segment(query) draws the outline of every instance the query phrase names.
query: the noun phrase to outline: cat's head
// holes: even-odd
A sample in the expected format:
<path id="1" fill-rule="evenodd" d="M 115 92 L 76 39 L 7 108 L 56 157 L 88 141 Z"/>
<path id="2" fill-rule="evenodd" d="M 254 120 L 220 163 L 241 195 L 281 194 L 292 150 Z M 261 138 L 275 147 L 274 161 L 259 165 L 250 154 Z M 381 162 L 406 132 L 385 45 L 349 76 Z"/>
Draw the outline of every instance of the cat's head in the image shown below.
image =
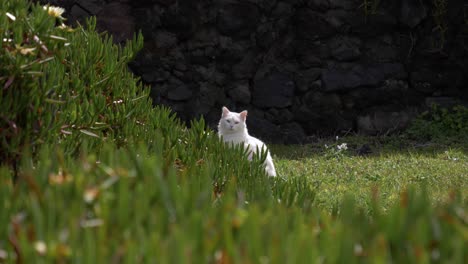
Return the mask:
<path id="1" fill-rule="evenodd" d="M 219 132 L 224 134 L 240 132 L 246 130 L 246 126 L 247 110 L 245 110 L 239 113 L 229 111 L 228 107 L 223 106 L 222 111 L 222 115 L 220 121 L 218 125 L 218 130 Z"/>

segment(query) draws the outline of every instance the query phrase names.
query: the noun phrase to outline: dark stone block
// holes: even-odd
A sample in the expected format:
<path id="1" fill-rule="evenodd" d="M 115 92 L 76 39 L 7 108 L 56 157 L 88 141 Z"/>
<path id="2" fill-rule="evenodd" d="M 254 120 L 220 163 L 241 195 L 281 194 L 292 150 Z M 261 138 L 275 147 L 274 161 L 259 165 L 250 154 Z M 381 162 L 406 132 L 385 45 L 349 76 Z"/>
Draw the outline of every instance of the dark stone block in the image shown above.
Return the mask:
<path id="1" fill-rule="evenodd" d="M 402 79 L 406 78 L 406 72 L 402 64 L 396 63 L 382 63 L 378 64 L 361 65 L 359 64 L 349 65 L 344 65 L 345 67 L 330 68 L 323 71 L 322 77 L 323 89 L 326 91 L 334 91 L 354 89 L 361 86 L 375 86 L 388 79 Z"/>
<path id="2" fill-rule="evenodd" d="M 317 88 L 316 82 L 320 77 L 322 72 L 322 68 L 310 68 L 310 69 L 298 72 L 295 77 L 296 86 L 299 92 L 305 92 L 313 88 Z"/>
<path id="3" fill-rule="evenodd" d="M 282 133 L 284 143 L 287 144 L 300 144 L 304 143 L 306 138 L 306 134 L 302 126 L 297 123 L 288 123 L 280 126 L 281 130 L 281 135 Z"/>
<path id="4" fill-rule="evenodd" d="M 343 36 L 338 36 L 333 38 L 332 38 L 329 44 L 331 51 L 332 56 L 339 61 L 349 61 L 358 59 L 360 57 L 361 53 L 360 49 L 361 43 L 360 39 L 351 37 Z"/>
<path id="5" fill-rule="evenodd" d="M 335 32 L 333 28 L 330 24 L 322 14 L 306 8 L 302 8 L 297 11 L 293 17 L 297 37 L 303 39 L 314 40 L 320 38 L 326 38 L 333 35 Z"/>
<path id="6" fill-rule="evenodd" d="M 289 122 L 293 120 L 294 116 L 292 112 L 286 108 L 282 109 L 272 108 L 265 112 L 265 118 L 270 121 L 276 124 L 284 124 Z"/>
<path id="7" fill-rule="evenodd" d="M 223 34 L 228 36 L 239 37 L 243 38 L 248 37 L 251 33 L 255 31 L 258 22 L 260 18 L 260 13 L 257 6 L 249 3 L 225 3 L 220 7 L 217 19 L 217 27 L 219 31 Z"/>
<path id="8" fill-rule="evenodd" d="M 357 127 L 358 131 L 363 133 L 372 135 L 392 132 L 404 129 L 414 117 L 417 114 L 415 109 L 394 110 L 376 109 L 372 109 L 369 114 L 362 115 L 357 117 Z"/>
<path id="9" fill-rule="evenodd" d="M 130 14 L 130 10 L 129 5 L 118 3 L 110 3 L 105 6 L 97 15 L 97 28 L 101 31 L 106 31 L 110 33 L 113 37 L 114 42 L 117 43 L 124 42 L 125 40 L 132 39 L 133 35 L 135 32 L 135 23 L 134 19 Z"/>
<path id="10" fill-rule="evenodd" d="M 315 10 L 322 11 L 324 11 L 330 8 L 330 5 L 329 0 L 309 0 L 311 1 L 307 1 L 308 6 Z"/>
<path id="11" fill-rule="evenodd" d="M 291 105 L 294 94 L 295 86 L 294 81 L 287 74 L 281 73 L 277 71 L 273 71 L 268 75 L 260 79 L 255 81 L 252 98 L 253 100 L 253 104 L 261 108 L 275 107 L 279 108 L 283 108 Z"/>
<path id="12" fill-rule="evenodd" d="M 182 101 L 187 100 L 191 98 L 193 93 L 191 89 L 186 85 L 177 85 L 179 86 L 172 87 L 168 90 L 168 94 L 167 95 L 168 99 L 176 101 Z"/>
<path id="13" fill-rule="evenodd" d="M 403 24 L 407 26 L 412 28 L 419 24 L 427 15 L 427 12 L 426 7 L 421 0 L 402 0 L 401 6 L 400 21 Z"/>
<path id="14" fill-rule="evenodd" d="M 366 42 L 364 46 L 366 61 L 382 62 L 394 62 L 398 60 L 399 53 L 396 45 L 392 45 L 391 37 L 388 37 L 390 41 L 378 40 L 373 39 Z"/>
<path id="15" fill-rule="evenodd" d="M 236 102 L 243 103 L 241 104 L 246 104 L 250 103 L 251 99 L 251 95 L 249 83 L 245 81 L 244 82 L 240 82 L 233 85 L 233 86 L 228 92 L 229 97 L 230 97 Z"/>
<path id="16" fill-rule="evenodd" d="M 283 143 L 281 132 L 279 126 L 275 125 L 271 122 L 265 119 L 257 117 L 253 115 L 249 115 L 247 119 L 247 124 L 248 130 L 250 135 L 254 136 L 264 141 L 274 143 Z"/>
<path id="17" fill-rule="evenodd" d="M 350 131 L 354 129 L 354 125 L 352 115 L 350 117 L 346 116 L 341 113 L 335 113 L 333 114 L 323 114 L 302 124 L 305 130 L 308 135 L 328 135 L 337 133 L 342 133 Z"/>
<path id="18" fill-rule="evenodd" d="M 354 10 L 358 9 L 362 4 L 362 0 L 328 0 L 329 4 L 329 7 L 332 9 L 337 9 Z"/>

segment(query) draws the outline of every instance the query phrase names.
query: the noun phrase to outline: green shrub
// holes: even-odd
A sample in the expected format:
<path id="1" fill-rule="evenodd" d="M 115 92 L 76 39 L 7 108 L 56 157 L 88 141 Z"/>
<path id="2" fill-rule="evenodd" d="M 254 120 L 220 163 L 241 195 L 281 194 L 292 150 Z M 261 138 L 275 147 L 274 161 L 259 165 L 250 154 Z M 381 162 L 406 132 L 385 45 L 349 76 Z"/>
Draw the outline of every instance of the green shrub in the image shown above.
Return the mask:
<path id="1" fill-rule="evenodd" d="M 5 262 L 10 263 L 21 258 L 23 263 L 83 262 L 88 263 L 134 263 L 138 262 L 183 263 L 227 262 L 232 263 L 257 263 L 267 261 L 273 263 L 321 262 L 334 263 L 374 263 L 378 262 L 417 263 L 437 262 L 466 263 L 468 254 L 465 250 L 468 242 L 466 205 L 455 194 L 447 203 L 436 208 L 432 207 L 426 193 L 412 189 L 402 193 L 399 201 L 383 213 L 377 190 L 369 197 L 370 213 L 360 210 L 354 201 L 354 194 L 342 199 L 334 215 L 313 203 L 315 195 L 319 190 L 304 177 L 278 178 L 272 180 L 249 173 L 246 169 L 229 170 L 216 159 L 208 159 L 188 167 L 178 163 L 168 167 L 162 150 L 149 152 L 146 144 L 128 149 L 105 145 L 99 155 L 82 153 L 79 159 L 68 157 L 60 150 L 44 149 L 40 152 L 36 166 L 32 167 L 28 157 L 24 157 L 20 177 L 25 180 L 14 186 L 8 171 L 0 170 L 0 237 L 8 237 L 10 242 L 0 239 L 0 251 L 7 252 Z M 233 175 L 222 190 L 214 188 L 212 179 L 229 172 Z M 241 167 L 247 164 L 245 160 L 230 160 Z"/>
<path id="2" fill-rule="evenodd" d="M 425 112 L 415 119 L 405 133 L 412 138 L 423 140 L 438 140 L 466 142 L 468 139 L 468 108 L 461 106 L 457 106 L 450 110 L 438 107 L 434 105 L 430 111 Z"/>
<path id="3" fill-rule="evenodd" d="M 142 46 L 142 35 L 135 36 L 124 48 L 112 44 L 112 38 L 95 32 L 95 19 L 89 20 L 86 27 L 70 28 L 63 25 L 63 18 L 50 15 L 44 7 L 21 0 L 7 0 L 0 3 L 1 14 L 0 19 L 0 35 L 3 40 L 0 52 L 0 127 L 1 151 L 0 160 L 10 164 L 16 162 L 21 153 L 28 151 L 37 152 L 37 147 L 45 143 L 55 143 L 63 145 L 67 152 L 76 152 L 84 138 L 88 140 L 88 146 L 96 149 L 105 141 L 113 141 L 120 145 L 124 144 L 132 137 L 147 137 L 141 134 L 151 133 L 155 125 L 160 125 L 161 121 L 149 119 L 154 117 L 149 95 L 127 69 L 127 64 Z"/>

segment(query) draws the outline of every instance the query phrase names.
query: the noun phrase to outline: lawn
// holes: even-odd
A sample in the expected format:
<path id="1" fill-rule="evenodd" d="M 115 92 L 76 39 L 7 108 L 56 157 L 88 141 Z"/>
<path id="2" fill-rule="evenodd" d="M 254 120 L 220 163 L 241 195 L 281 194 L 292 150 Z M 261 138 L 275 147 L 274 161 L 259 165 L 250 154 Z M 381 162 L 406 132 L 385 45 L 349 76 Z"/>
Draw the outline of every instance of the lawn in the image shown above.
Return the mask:
<path id="1" fill-rule="evenodd" d="M 410 185 L 425 186 L 430 194 L 433 203 L 440 203 L 446 201 L 452 191 L 459 190 L 465 202 L 468 196 L 468 162 L 467 145 L 462 143 L 455 144 L 433 143 L 417 143 L 394 136 L 390 137 L 373 137 L 351 136 L 346 138 L 332 139 L 322 139 L 312 144 L 304 145 L 276 145 L 271 147 L 279 174 L 283 177 L 305 177 L 316 185 L 317 191 L 316 202 L 327 209 L 332 209 L 339 205 L 344 195 L 349 192 L 354 195 L 359 205 L 365 208 L 369 207 L 370 197 L 373 191 L 378 190 L 384 211 L 391 204 L 398 200 L 401 194 Z M 340 151 L 336 147 L 346 142 L 347 149 Z M 364 148 L 366 153 L 361 153 Z"/>

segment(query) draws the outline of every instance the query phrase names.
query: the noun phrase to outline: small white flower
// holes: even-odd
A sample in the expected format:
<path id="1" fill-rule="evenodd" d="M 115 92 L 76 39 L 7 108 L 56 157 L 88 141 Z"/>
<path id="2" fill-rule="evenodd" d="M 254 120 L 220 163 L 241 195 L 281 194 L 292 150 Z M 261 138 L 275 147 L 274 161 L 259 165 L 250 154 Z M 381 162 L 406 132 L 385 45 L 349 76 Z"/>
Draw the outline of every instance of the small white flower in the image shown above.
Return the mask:
<path id="1" fill-rule="evenodd" d="M 339 151 L 343 150 L 347 150 L 348 148 L 347 147 L 347 143 L 343 143 L 339 145 L 338 144 L 337 148 Z"/>
<path id="2" fill-rule="evenodd" d="M 46 5 L 47 6 L 43 6 L 43 9 L 47 11 L 49 15 L 58 18 L 62 18 L 61 16 L 65 11 L 65 9 L 60 7 L 58 7 Z"/>
<path id="3" fill-rule="evenodd" d="M 45 242 L 41 241 L 37 241 L 34 243 L 34 247 L 37 253 L 41 255 L 45 255 L 47 251 L 47 244 L 46 246 Z"/>
<path id="4" fill-rule="evenodd" d="M 361 244 L 355 244 L 354 247 L 354 254 L 357 256 L 361 256 L 363 253 L 363 248 Z"/>

